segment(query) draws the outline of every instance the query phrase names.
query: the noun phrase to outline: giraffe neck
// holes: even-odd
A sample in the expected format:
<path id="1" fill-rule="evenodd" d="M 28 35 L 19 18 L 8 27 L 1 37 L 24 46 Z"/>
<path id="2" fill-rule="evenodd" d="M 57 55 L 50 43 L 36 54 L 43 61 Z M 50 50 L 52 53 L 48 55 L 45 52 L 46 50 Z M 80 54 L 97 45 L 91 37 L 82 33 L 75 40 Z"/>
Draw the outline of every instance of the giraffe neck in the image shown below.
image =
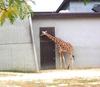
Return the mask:
<path id="1" fill-rule="evenodd" d="M 47 37 L 58 45 L 61 43 L 59 43 L 61 40 L 59 38 L 55 37 L 50 34 L 47 33 L 45 36 L 47 36 Z"/>

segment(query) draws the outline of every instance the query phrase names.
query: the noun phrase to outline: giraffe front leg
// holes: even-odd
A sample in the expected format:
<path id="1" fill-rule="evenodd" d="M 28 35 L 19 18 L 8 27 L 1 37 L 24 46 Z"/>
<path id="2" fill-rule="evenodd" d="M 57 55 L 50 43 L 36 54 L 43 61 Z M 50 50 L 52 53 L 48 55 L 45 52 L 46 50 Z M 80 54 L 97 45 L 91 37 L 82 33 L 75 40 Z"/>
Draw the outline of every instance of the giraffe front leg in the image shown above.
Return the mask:
<path id="1" fill-rule="evenodd" d="M 62 57 L 60 52 L 60 68 L 62 69 L 63 68 L 62 63 Z"/>
<path id="2" fill-rule="evenodd" d="M 62 51 L 60 46 L 58 46 L 59 57 L 59 61 L 60 65 L 59 63 L 61 70 L 63 66 L 62 65 Z"/>
<path id="3" fill-rule="evenodd" d="M 62 59 L 63 67 L 66 68 L 66 63 L 65 58 L 63 52 L 62 55 Z"/>

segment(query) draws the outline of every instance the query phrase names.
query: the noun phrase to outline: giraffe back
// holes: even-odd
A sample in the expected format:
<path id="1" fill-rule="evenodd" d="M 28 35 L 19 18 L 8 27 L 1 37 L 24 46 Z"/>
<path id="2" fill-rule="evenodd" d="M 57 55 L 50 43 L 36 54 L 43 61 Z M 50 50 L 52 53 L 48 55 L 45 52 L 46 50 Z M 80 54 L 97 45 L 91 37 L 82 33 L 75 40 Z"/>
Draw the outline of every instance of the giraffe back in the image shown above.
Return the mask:
<path id="1" fill-rule="evenodd" d="M 44 32 L 44 35 L 48 37 L 50 39 L 57 45 L 60 47 L 61 47 L 62 51 L 64 51 L 68 53 L 71 53 L 73 50 L 73 46 L 68 42 L 66 42 L 62 40 L 59 38 L 55 37 L 50 34 L 46 32 Z"/>

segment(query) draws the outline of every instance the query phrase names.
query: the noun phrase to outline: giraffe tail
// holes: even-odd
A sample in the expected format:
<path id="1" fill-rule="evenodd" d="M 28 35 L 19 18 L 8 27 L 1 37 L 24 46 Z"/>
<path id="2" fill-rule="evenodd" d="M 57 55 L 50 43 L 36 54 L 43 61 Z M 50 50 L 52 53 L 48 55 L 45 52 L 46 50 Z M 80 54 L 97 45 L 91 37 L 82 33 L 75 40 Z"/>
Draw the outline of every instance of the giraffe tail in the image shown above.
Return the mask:
<path id="1" fill-rule="evenodd" d="M 75 61 L 75 57 L 76 56 L 72 55 L 74 61 Z"/>

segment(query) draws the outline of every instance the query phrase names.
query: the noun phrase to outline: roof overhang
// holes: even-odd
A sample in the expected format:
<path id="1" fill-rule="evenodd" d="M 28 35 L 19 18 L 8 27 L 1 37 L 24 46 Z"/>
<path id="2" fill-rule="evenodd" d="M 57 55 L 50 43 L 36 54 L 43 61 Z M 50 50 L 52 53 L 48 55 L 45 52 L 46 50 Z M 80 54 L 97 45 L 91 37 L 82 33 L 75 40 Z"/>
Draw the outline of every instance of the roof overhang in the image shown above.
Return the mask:
<path id="1" fill-rule="evenodd" d="M 63 13 L 49 12 L 34 12 L 36 13 L 32 13 L 32 19 L 59 19 L 72 18 L 98 18 L 99 17 L 100 19 L 100 13 Z"/>
<path id="2" fill-rule="evenodd" d="M 67 8 L 70 0 L 64 0 L 61 4 L 56 11 L 57 13 L 64 8 L 64 9 Z"/>

